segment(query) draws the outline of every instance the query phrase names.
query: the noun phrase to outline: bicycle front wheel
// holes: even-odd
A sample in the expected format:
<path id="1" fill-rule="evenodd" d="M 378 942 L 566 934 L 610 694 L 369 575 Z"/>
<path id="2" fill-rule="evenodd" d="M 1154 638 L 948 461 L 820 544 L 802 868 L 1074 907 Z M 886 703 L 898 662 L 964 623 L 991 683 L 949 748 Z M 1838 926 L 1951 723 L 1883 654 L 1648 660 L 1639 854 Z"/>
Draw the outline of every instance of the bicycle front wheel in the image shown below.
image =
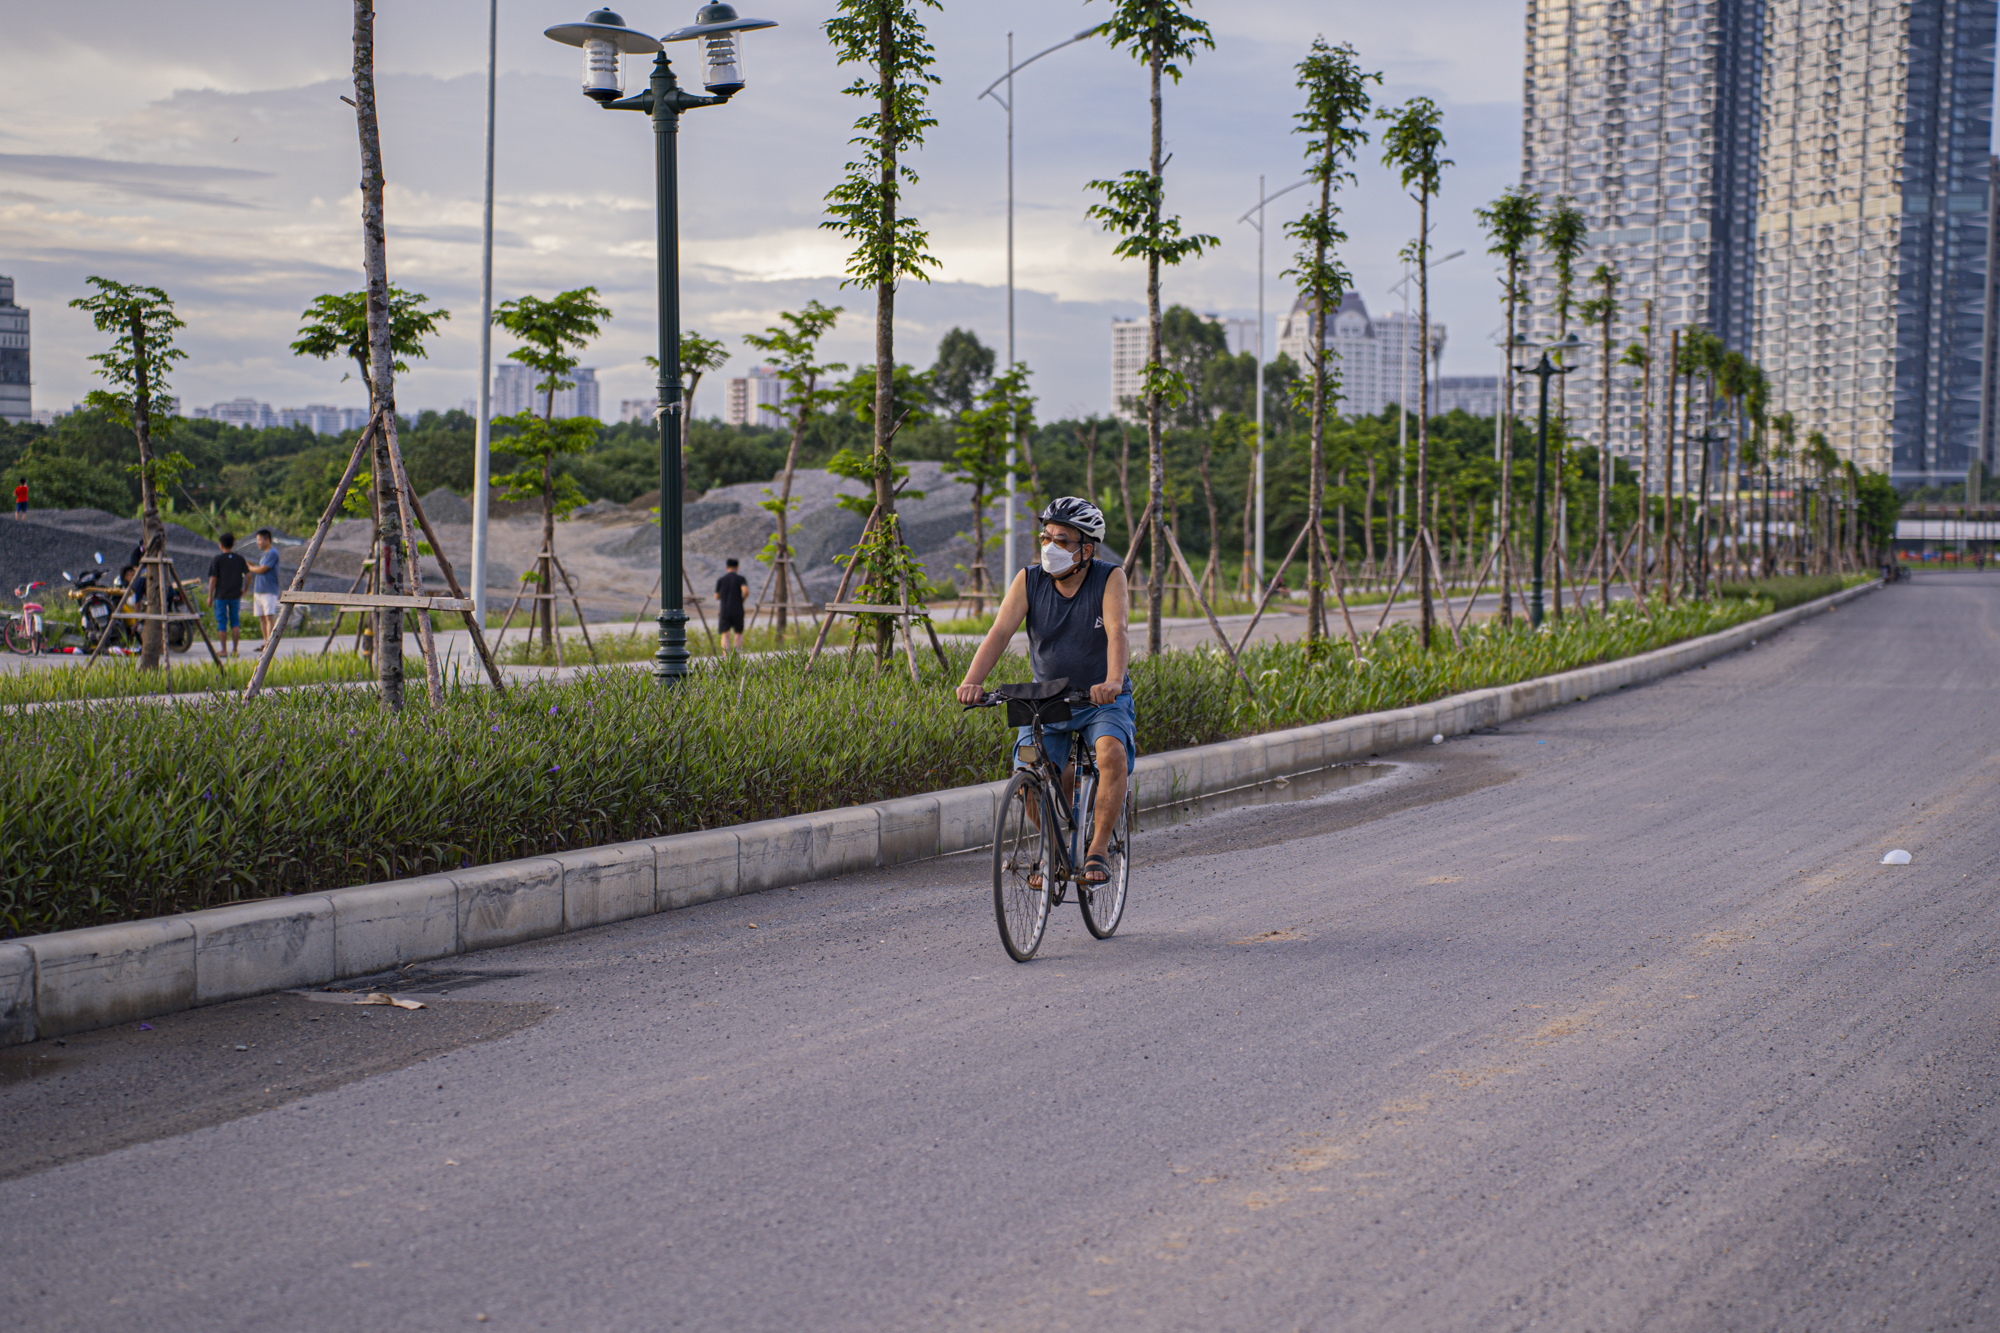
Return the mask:
<path id="1" fill-rule="evenodd" d="M 1079 902 L 1086 927 L 1096 939 L 1107 939 L 1117 930 L 1126 903 L 1130 863 L 1130 838 L 1136 801 L 1129 786 L 1104 854 L 1110 868 L 1109 876 L 1103 884 L 1092 885 L 1087 883 L 1080 886 Z M 1086 814 L 1085 846 L 1094 834 L 1095 815 L 1094 804 L 1095 791 L 1092 783 L 1092 803 Z"/>
<path id="2" fill-rule="evenodd" d="M 7 647 L 13 652 L 20 655 L 33 655 L 37 650 L 37 638 L 31 622 L 25 617 L 7 621 L 5 632 Z"/>
<path id="3" fill-rule="evenodd" d="M 994 906 L 1001 939 L 1009 955 L 1017 962 L 1026 962 L 1035 954 L 1045 932 L 1053 897 L 1049 841 L 1043 829 L 1044 812 L 1042 783 L 1033 773 L 1017 771 L 1004 790 L 996 824 L 993 867 Z"/>

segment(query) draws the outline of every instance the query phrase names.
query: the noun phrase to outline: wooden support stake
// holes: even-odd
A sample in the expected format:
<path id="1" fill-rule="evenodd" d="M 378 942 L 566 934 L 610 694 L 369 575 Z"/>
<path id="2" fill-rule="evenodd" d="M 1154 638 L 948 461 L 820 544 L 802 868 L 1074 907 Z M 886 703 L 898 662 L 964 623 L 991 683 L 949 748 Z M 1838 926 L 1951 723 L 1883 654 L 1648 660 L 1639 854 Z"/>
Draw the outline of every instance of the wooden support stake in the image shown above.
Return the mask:
<path id="1" fill-rule="evenodd" d="M 1327 552 L 1324 532 L 1317 532 L 1314 539 L 1318 543 L 1322 558 L 1333 580 L 1333 589 L 1350 637 L 1351 649 L 1357 662 L 1361 660 L 1360 644 L 1344 594 L 1344 558 L 1336 562 Z"/>
<path id="2" fill-rule="evenodd" d="M 397 500 L 398 517 L 406 552 L 405 579 L 409 595 L 417 596 L 420 589 L 416 528 L 411 515 L 410 504 L 412 496 L 407 475 L 402 462 L 397 434 L 392 419 L 385 422 L 387 448 Z M 427 692 L 433 708 L 442 708 L 444 699 L 434 634 L 428 608 L 420 608 L 417 613 L 419 640 L 425 666 Z"/>
<path id="3" fill-rule="evenodd" d="M 1274 575 L 1266 586 L 1253 617 L 1236 646 L 1239 652 L 1247 645 L 1247 641 L 1259 622 L 1276 590 L 1282 582 L 1291 562 L 1295 559 L 1301 546 L 1306 540 L 1310 532 L 1310 524 L 1303 525 L 1298 536 Z"/>
<path id="4" fill-rule="evenodd" d="M 1408 574 L 1410 566 L 1416 555 L 1416 544 L 1413 543 L 1405 557 L 1396 579 L 1383 606 L 1377 625 L 1371 633 L 1369 644 L 1371 648 L 1375 640 L 1383 630 L 1396 598 Z"/>
<path id="5" fill-rule="evenodd" d="M 346 469 L 301 559 L 290 590 L 295 592 L 303 589 L 304 582 L 359 470 L 361 462 L 372 445 L 372 439 L 379 426 L 379 412 L 359 437 Z M 281 614 L 272 633 L 267 639 L 242 697 L 246 702 L 259 692 L 282 635 L 285 617 Z"/>
<path id="6" fill-rule="evenodd" d="M 1465 611 L 1459 621 L 1460 628 L 1469 620 L 1487 574 L 1500 554 L 1503 546 L 1496 544 L 1489 551 L 1487 556 L 1474 579 L 1467 599 Z"/>
<path id="7" fill-rule="evenodd" d="M 859 546 L 865 541 L 872 530 L 880 513 L 880 502 L 871 511 L 856 544 L 854 555 L 845 568 L 841 582 L 830 606 L 841 602 L 850 585 L 859 563 Z M 838 612 L 829 609 L 819 631 L 803 672 L 809 674 L 818 659 Z"/>
<path id="8" fill-rule="evenodd" d="M 444 550 L 443 546 L 412 489 L 411 501 L 416 517 L 432 548 L 440 570 L 452 595 L 463 599 L 466 595 Z M 462 611 L 473 645 L 497 693 L 504 696 L 506 691 L 505 681 L 484 641 L 483 629 L 474 610 Z"/>
<path id="9" fill-rule="evenodd" d="M 1419 527 L 1419 536 L 1429 553 L 1432 570 L 1438 581 L 1438 595 L 1444 609 L 1445 620 L 1451 634 L 1455 649 L 1462 651 L 1463 646 L 1458 627 L 1444 586 L 1445 582 L 1435 539 L 1427 527 Z"/>
<path id="10" fill-rule="evenodd" d="M 1189 591 L 1192 598 L 1201 608 L 1213 631 L 1243 683 L 1250 698 L 1254 700 L 1255 690 L 1236 653 L 1197 585 L 1169 525 L 1162 523 L 1159 528 L 1166 539 L 1175 562 L 1182 574 L 1189 582 Z"/>

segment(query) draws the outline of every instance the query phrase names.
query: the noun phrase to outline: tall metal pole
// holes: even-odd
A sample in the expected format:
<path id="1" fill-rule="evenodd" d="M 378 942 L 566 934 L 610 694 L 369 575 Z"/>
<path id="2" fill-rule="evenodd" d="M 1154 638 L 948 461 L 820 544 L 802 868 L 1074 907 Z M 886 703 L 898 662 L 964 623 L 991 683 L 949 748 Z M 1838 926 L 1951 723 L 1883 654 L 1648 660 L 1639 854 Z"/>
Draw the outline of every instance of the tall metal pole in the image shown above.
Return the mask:
<path id="1" fill-rule="evenodd" d="M 1257 203 L 1237 221 L 1253 225 L 1258 235 L 1258 327 L 1256 343 L 1256 441 L 1253 457 L 1255 508 L 1254 556 L 1260 582 L 1264 577 L 1265 545 L 1265 457 L 1266 451 L 1264 385 L 1266 350 L 1264 334 L 1265 318 L 1265 239 L 1266 205 L 1275 199 L 1311 183 L 1311 177 L 1305 177 L 1269 195 L 1265 194 L 1265 177 L 1260 174 Z"/>
<path id="2" fill-rule="evenodd" d="M 677 138 L 680 111 L 677 82 L 665 53 L 656 58 L 651 80 L 656 151 L 658 254 L 658 324 L 660 468 L 661 580 L 660 646 L 656 652 L 654 674 L 660 685 L 675 686 L 687 673 L 689 658 L 685 636 L 686 616 L 683 600 L 681 411 L 682 376 L 679 356 Z"/>
<path id="3" fill-rule="evenodd" d="M 1255 509 L 1254 552 L 1256 577 L 1251 586 L 1253 590 L 1265 580 L 1265 452 L 1266 447 L 1264 387 L 1265 343 L 1265 204 L 1265 178 L 1260 173 L 1258 188 L 1258 284 L 1255 394 L 1256 398 L 1256 435 L 1254 461 Z"/>
<path id="4" fill-rule="evenodd" d="M 1016 362 L 1015 323 L 1014 134 L 1013 34 L 1010 30 L 1007 43 L 1006 156 L 1007 198 L 1007 355 L 1006 370 L 1010 372 Z M 1017 534 L 1016 530 L 1017 434 L 1011 421 L 1007 461 L 1004 531 L 1003 589 L 1011 588 L 1015 573 Z"/>
<path id="5" fill-rule="evenodd" d="M 1007 302 L 1007 369 L 1017 363 L 1015 335 L 1014 121 L 1014 74 L 1042 57 L 1095 35 L 1099 28 L 1093 26 L 1016 64 L 1013 57 L 1013 32 L 1007 34 L 1007 70 L 979 95 L 980 99 L 992 96 L 1006 113 L 1006 170 L 1007 192 L 1006 234 Z M 1018 444 L 1010 430 L 1007 464 L 1004 522 L 1003 587 L 1011 587 L 1016 568 L 1017 511 L 1016 500 Z M 1004 100 L 995 93 L 1003 83 L 1006 87 Z"/>
<path id="6" fill-rule="evenodd" d="M 480 332 L 480 362 L 479 413 L 476 431 L 471 586 L 476 618 L 483 628 L 487 603 L 486 578 L 491 462 L 492 315 L 493 297 L 492 269 L 494 214 L 495 120 L 497 68 L 497 0 L 489 0 L 489 60 L 486 115 L 482 258 L 482 298 Z"/>

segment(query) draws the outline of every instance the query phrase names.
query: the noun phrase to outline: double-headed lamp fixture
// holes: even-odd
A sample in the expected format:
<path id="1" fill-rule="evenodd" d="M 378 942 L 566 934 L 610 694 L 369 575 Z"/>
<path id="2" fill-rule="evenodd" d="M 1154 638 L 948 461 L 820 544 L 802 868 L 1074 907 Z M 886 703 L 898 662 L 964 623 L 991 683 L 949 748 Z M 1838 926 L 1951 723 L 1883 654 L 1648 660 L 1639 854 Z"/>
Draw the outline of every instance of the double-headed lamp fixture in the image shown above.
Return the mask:
<path id="1" fill-rule="evenodd" d="M 658 38 L 628 26 L 620 14 L 608 9 L 593 10 L 583 22 L 552 26 L 544 32 L 551 40 L 581 48 L 583 56 L 583 93 L 602 104 L 618 100 L 625 93 L 621 58 L 626 54 L 654 54 L 663 50 L 663 42 L 699 41 L 704 88 L 715 97 L 728 98 L 745 86 L 740 33 L 777 25 L 773 20 L 739 17 L 730 3 L 710 3 L 698 10 L 695 23 Z"/>

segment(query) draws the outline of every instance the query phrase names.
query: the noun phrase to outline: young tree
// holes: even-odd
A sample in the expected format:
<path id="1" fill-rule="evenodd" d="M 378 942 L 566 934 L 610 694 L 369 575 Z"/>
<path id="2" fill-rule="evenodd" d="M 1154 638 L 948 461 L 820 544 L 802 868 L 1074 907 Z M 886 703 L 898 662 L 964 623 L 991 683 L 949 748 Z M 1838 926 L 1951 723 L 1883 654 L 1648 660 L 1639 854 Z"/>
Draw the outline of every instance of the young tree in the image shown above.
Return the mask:
<path id="1" fill-rule="evenodd" d="M 1568 196 L 1558 196 L 1544 222 L 1541 239 L 1552 257 L 1557 287 L 1552 305 L 1558 318 L 1557 338 L 1567 335 L 1570 315 L 1575 309 L 1575 265 L 1586 243 L 1588 228 L 1585 216 Z M 1563 576 L 1568 552 L 1566 495 L 1568 423 L 1566 412 L 1566 375 L 1556 379 L 1557 402 L 1555 440 L 1556 507 L 1553 614 L 1559 621 L 1563 615 Z M 1555 358 L 1559 364 L 1566 352 L 1558 349 Z"/>
<path id="2" fill-rule="evenodd" d="M 726 344 L 723 340 L 707 338 L 694 331 L 685 331 L 680 335 L 678 355 L 683 391 L 681 421 L 682 448 L 684 456 L 691 450 L 694 395 L 700 381 L 708 371 L 721 369 L 729 360 Z M 642 360 L 657 374 L 660 369 L 658 357 L 647 355 Z"/>
<path id="3" fill-rule="evenodd" d="M 924 280 L 940 262 L 928 252 L 928 236 L 915 218 L 901 213 L 902 191 L 918 179 L 903 155 L 923 144 L 924 132 L 936 123 L 926 106 L 929 87 L 941 82 L 930 70 L 936 58 L 922 22 L 922 8 L 941 8 L 937 0 L 840 0 L 838 13 L 823 25 L 840 63 L 867 68 L 843 92 L 875 103 L 855 124 L 857 135 L 848 142 L 864 151 L 845 166 L 847 177 L 826 196 L 830 216 L 820 224 L 853 244 L 842 285 L 874 286 L 876 294 L 875 362 L 876 392 L 871 470 L 878 521 L 895 530 L 895 467 L 890 447 L 900 419 L 893 413 L 895 291 L 902 278 Z M 892 622 L 877 617 L 877 656 L 885 656 L 891 647 Z M 895 546 L 878 543 L 872 548 L 894 558 Z M 862 586 L 881 585 L 879 577 Z"/>
<path id="4" fill-rule="evenodd" d="M 1608 614 L 1610 603 L 1610 565 L 1615 552 L 1610 534 L 1611 493 L 1614 468 L 1610 437 L 1612 375 L 1614 367 L 1612 341 L 1619 308 L 1614 294 L 1621 279 L 1617 270 L 1607 263 L 1599 263 L 1590 281 L 1601 289 L 1600 294 L 1583 304 L 1582 317 L 1586 325 L 1597 324 L 1601 332 L 1601 363 L 1600 420 L 1598 468 L 1599 488 L 1595 561 L 1598 567 L 1600 590 L 1600 612 Z"/>
<path id="5" fill-rule="evenodd" d="M 1114 179 L 1092 180 L 1087 188 L 1102 194 L 1105 202 L 1091 206 L 1086 214 L 1120 237 L 1113 254 L 1146 261 L 1149 332 L 1148 359 L 1140 381 L 1146 404 L 1149 455 L 1147 518 L 1153 526 L 1149 529 L 1148 654 L 1157 655 L 1162 647 L 1161 610 L 1165 570 L 1165 545 L 1157 526 L 1163 520 L 1164 476 L 1163 415 L 1187 400 L 1186 384 L 1162 365 L 1161 265 L 1175 266 L 1219 243 L 1219 238 L 1204 234 L 1181 235 L 1180 219 L 1164 214 L 1162 75 L 1181 81 L 1181 63 L 1192 60 L 1197 46 L 1214 49 L 1209 28 L 1174 0 L 1108 0 L 1113 14 L 1101 27 L 1115 49 L 1122 49 L 1148 68 L 1151 121 L 1149 162 L 1146 170 L 1129 170 Z"/>
<path id="6" fill-rule="evenodd" d="M 1008 444 L 1034 432 L 1034 399 L 1027 391 L 1028 367 L 1018 362 L 1005 373 L 995 377 L 979 396 L 974 409 L 959 414 L 956 438 L 959 445 L 944 471 L 972 485 L 972 541 L 975 559 L 968 573 L 975 615 L 981 614 L 990 589 L 985 563 L 989 542 L 986 536 L 987 508 L 991 496 L 1006 489 Z"/>
<path id="7" fill-rule="evenodd" d="M 140 460 L 135 470 L 141 487 L 142 544 L 147 555 L 159 554 L 153 546 L 165 536 L 158 503 L 159 488 L 187 461 L 176 453 L 161 458 L 155 451 L 156 403 L 169 408 L 157 421 L 159 435 L 166 435 L 173 420 L 166 377 L 171 364 L 187 355 L 173 345 L 173 333 L 186 325 L 174 314 L 172 299 L 158 287 L 128 285 L 92 275 L 85 280 L 98 289 L 95 295 L 70 301 L 70 306 L 90 313 L 95 329 L 114 334 L 109 350 L 90 356 L 110 388 L 90 390 L 86 402 L 134 431 Z M 158 669 L 164 646 L 164 621 L 152 618 L 143 623 L 140 668 Z M 154 618 L 165 614 L 164 581 L 158 566 L 142 566 L 140 573 L 147 575 L 146 613 Z"/>
<path id="8" fill-rule="evenodd" d="M 1510 626 L 1513 619 L 1512 592 L 1513 587 L 1512 544 L 1513 499 L 1511 486 L 1514 454 L 1513 429 L 1515 421 L 1514 356 L 1520 303 L 1529 296 L 1525 280 L 1528 250 L 1541 226 L 1539 197 L 1525 186 L 1514 186 L 1487 207 L 1474 210 L 1491 241 L 1488 253 L 1506 260 L 1502 299 L 1505 312 L 1505 345 L 1508 351 L 1503 371 L 1500 430 L 1501 434 L 1500 505 L 1499 529 L 1501 580 L 1499 619 L 1502 626 Z"/>
<path id="9" fill-rule="evenodd" d="M 371 384 L 369 358 L 368 292 L 320 295 L 302 313 L 298 339 L 289 346 L 296 356 L 312 356 L 326 361 L 341 355 L 355 362 L 358 376 Z M 428 356 L 423 344 L 451 314 L 445 310 L 425 310 L 429 297 L 391 285 L 388 289 L 390 344 L 396 373 L 408 371 L 404 358 Z"/>
<path id="10" fill-rule="evenodd" d="M 600 423 L 589 417 L 553 418 L 554 393 L 575 386 L 569 377 L 580 363 L 580 350 L 599 333 L 612 312 L 597 300 L 597 288 L 588 285 L 545 300 L 530 295 L 501 303 L 492 320 L 526 345 L 509 352 L 509 356 L 539 373 L 535 389 L 544 395 L 544 413 L 538 418 L 530 409 L 503 420 L 516 431 L 505 448 L 526 466 L 494 480 L 505 487 L 505 499 L 541 498 L 543 513 L 543 545 L 537 560 L 537 580 L 543 595 L 534 612 L 546 647 L 553 644 L 555 619 L 553 593 L 557 571 L 553 552 L 554 526 L 583 502 L 583 494 L 572 477 L 554 470 L 558 457 L 586 452 L 596 441 Z M 681 503 L 681 496 L 661 496 L 661 505 Z"/>
<path id="11" fill-rule="evenodd" d="M 793 428 L 777 496 L 761 505 L 776 516 L 778 527 L 763 555 L 776 571 L 777 610 L 775 622 L 777 643 L 782 646 L 790 598 L 789 559 L 789 513 L 792 507 L 791 489 L 802 440 L 812 418 L 840 398 L 840 387 L 822 387 L 824 378 L 847 369 L 846 364 L 818 362 L 820 341 L 835 325 L 844 308 L 824 306 L 810 299 L 802 312 L 780 312 L 781 325 L 768 326 L 763 334 L 745 335 L 745 342 L 765 353 L 786 390 L 784 406 Z"/>
<path id="12" fill-rule="evenodd" d="M 327 361 L 342 356 L 352 360 L 370 393 L 372 414 L 374 386 L 369 364 L 370 340 L 367 291 L 319 295 L 302 313 L 298 339 L 289 346 L 296 356 L 310 356 Z M 425 310 L 429 297 L 389 286 L 390 345 L 395 373 L 407 372 L 406 357 L 427 357 L 423 343 L 450 315 L 447 310 Z M 356 505 L 356 495 L 367 495 L 375 486 L 372 470 L 366 468 L 358 474 L 345 506 L 351 513 L 373 512 L 372 502 Z"/>
<path id="13" fill-rule="evenodd" d="M 1307 638 L 1314 643 L 1326 636 L 1325 586 L 1328 578 L 1321 535 L 1326 484 L 1326 427 L 1335 394 L 1328 359 L 1327 324 L 1347 288 L 1350 276 L 1333 251 L 1348 238 L 1339 225 L 1335 192 L 1342 183 L 1354 183 L 1353 163 L 1369 136 L 1365 127 L 1371 105 L 1366 85 L 1381 82 L 1382 74 L 1362 72 L 1352 45 L 1331 46 L 1317 36 L 1307 57 L 1296 67 L 1298 88 L 1306 94 L 1306 108 L 1295 115 L 1294 133 L 1308 135 L 1305 153 L 1309 176 L 1318 186 L 1317 204 L 1301 218 L 1286 224 L 1285 233 L 1301 244 L 1293 264 L 1282 276 L 1296 275 L 1311 320 L 1306 357 L 1310 371 L 1310 431 L 1306 522 L 1314 536 L 1307 543 L 1308 579 Z"/>
<path id="14" fill-rule="evenodd" d="M 1398 170 L 1401 185 L 1407 190 L 1416 187 L 1413 197 L 1419 204 L 1419 233 L 1405 250 L 1405 258 L 1415 261 L 1419 296 L 1419 348 L 1429 348 L 1428 298 L 1429 204 L 1440 187 L 1442 170 L 1453 163 L 1439 155 L 1446 143 L 1441 130 L 1441 111 L 1431 99 L 1418 96 L 1399 109 L 1382 108 L 1377 117 L 1390 123 L 1384 134 L 1384 164 Z M 1435 552 L 1435 538 L 1426 526 L 1428 499 L 1430 378 L 1420 372 L 1414 500 L 1419 544 L 1429 539 Z M 1419 637 L 1422 648 L 1430 648 L 1434 615 L 1429 566 L 1421 552 L 1416 557 L 1419 575 Z"/>

